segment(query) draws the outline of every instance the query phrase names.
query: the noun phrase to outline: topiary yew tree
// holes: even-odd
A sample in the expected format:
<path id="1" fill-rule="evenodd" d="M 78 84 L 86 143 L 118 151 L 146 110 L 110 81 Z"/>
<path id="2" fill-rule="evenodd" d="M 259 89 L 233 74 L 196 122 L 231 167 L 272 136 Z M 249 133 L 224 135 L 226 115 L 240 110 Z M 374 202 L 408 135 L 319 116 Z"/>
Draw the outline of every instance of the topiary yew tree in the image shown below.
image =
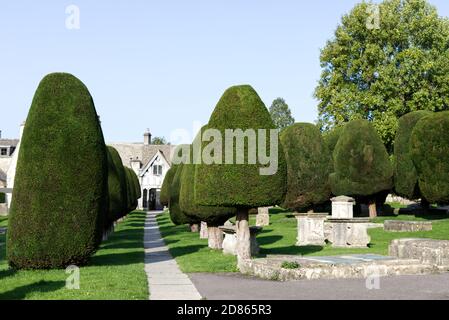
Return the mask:
<path id="1" fill-rule="evenodd" d="M 394 147 L 394 188 L 397 195 L 410 199 L 418 199 L 422 197 L 419 187 L 418 180 L 418 174 L 414 165 L 411 153 L 411 138 L 413 130 L 418 122 L 425 117 L 433 114 L 432 112 L 426 111 L 414 111 L 400 118 L 398 131 L 396 135 Z"/>
<path id="2" fill-rule="evenodd" d="M 184 164 L 182 169 L 180 189 L 179 200 L 180 209 L 185 213 L 185 215 L 195 221 L 206 222 L 208 226 L 208 242 L 209 248 L 220 250 L 222 249 L 223 236 L 222 231 L 218 228 L 221 226 L 230 218 L 236 214 L 236 209 L 234 208 L 211 206 L 205 206 L 197 205 L 195 201 L 194 190 L 195 192 L 195 178 L 196 166 L 193 162 L 192 156 L 189 163 L 190 164 Z M 191 146 L 190 151 L 190 155 L 193 155 L 193 147 Z M 200 140 L 200 135 L 196 138 Z"/>
<path id="3" fill-rule="evenodd" d="M 267 175 L 263 175 L 259 168 L 268 166 L 259 164 L 249 164 L 248 157 L 249 144 L 245 142 L 243 150 L 237 151 L 235 143 L 231 149 L 235 158 L 243 154 L 245 158 L 244 164 L 227 164 L 214 161 L 211 165 L 204 163 L 197 165 L 195 177 L 195 200 L 197 204 L 205 206 L 237 207 L 237 251 L 239 259 L 250 259 L 250 238 L 248 216 L 248 212 L 251 208 L 271 206 L 282 203 L 286 189 L 286 167 L 284 153 L 277 137 L 273 143 L 270 142 L 270 129 L 276 129 L 267 109 L 254 89 L 249 85 L 231 87 L 226 91 L 218 103 L 208 123 L 208 129 L 218 130 L 225 141 L 226 131 L 240 129 L 244 131 L 253 129 L 257 132 L 259 143 L 261 139 L 258 129 L 266 133 L 266 142 L 267 150 L 259 150 L 258 146 L 252 145 L 250 148 L 270 157 L 270 147 L 279 147 L 273 155 L 277 163 L 277 170 Z M 225 155 L 226 151 L 226 142 L 221 150 L 210 151 L 213 156 Z M 207 148 L 208 144 L 203 141 L 203 146 Z"/>
<path id="4" fill-rule="evenodd" d="M 284 208 L 299 212 L 302 210 L 313 210 L 314 207 L 330 200 L 331 192 L 329 181 L 329 175 L 331 172 L 331 159 L 327 147 L 324 143 L 320 130 L 315 125 L 307 123 L 297 123 L 285 129 L 280 136 L 280 140 L 282 144 L 287 164 L 287 191 L 283 205 Z"/>
<path id="5" fill-rule="evenodd" d="M 14 193 L 10 215 L 7 239 L 7 259 L 13 268 L 36 269 L 62 268 L 72 264 L 79 265 L 85 264 L 100 244 L 107 208 L 108 182 L 107 152 L 99 121 L 91 95 L 85 85 L 73 75 L 61 73 L 54 73 L 46 76 L 40 83 L 34 97 L 27 119 L 22 139 L 15 180 Z"/>
<path id="6" fill-rule="evenodd" d="M 172 221 L 175 225 L 179 225 L 190 224 L 188 225 L 198 224 L 198 219 L 194 219 L 186 215 L 183 211 L 180 205 L 179 200 L 181 184 L 181 177 L 185 166 L 182 162 L 181 164 L 172 165 L 172 169 L 175 171 L 172 182 L 170 186 L 170 192 L 169 207 L 170 217 Z"/>
<path id="7" fill-rule="evenodd" d="M 449 143 L 449 112 L 440 112 L 423 118 L 417 123 L 412 133 L 411 140 L 411 151 L 412 159 L 417 171 L 419 183 L 419 188 L 424 198 L 431 203 L 445 204 L 449 204 L 449 161 L 448 157 Z"/>
<path id="8" fill-rule="evenodd" d="M 128 197 L 127 205 L 127 209 L 128 209 L 125 215 L 137 209 L 140 190 L 140 185 L 138 181 L 137 177 L 135 173 L 131 168 L 125 167 L 126 176 L 127 192 L 127 199 Z"/>
<path id="9" fill-rule="evenodd" d="M 106 222 L 106 228 L 108 229 L 112 227 L 113 223 L 122 217 L 128 210 L 127 203 L 126 175 L 124 166 L 117 150 L 110 146 L 107 147 L 108 153 L 108 174 L 109 204 L 109 208 L 107 217 Z"/>
<path id="10" fill-rule="evenodd" d="M 169 206 L 170 190 L 170 186 L 173 180 L 174 174 L 177 172 L 172 168 L 170 168 L 167 172 L 164 179 L 161 189 L 160 195 L 160 199 L 161 205 L 167 207 Z"/>
<path id="11" fill-rule="evenodd" d="M 334 162 L 334 171 L 330 176 L 332 193 L 338 196 L 343 195 L 355 197 L 358 202 L 367 202 L 370 206 L 370 217 L 377 217 L 376 204 L 376 200 L 382 195 L 393 187 L 392 179 L 393 175 L 393 171 L 391 163 L 385 147 L 373 126 L 367 120 L 355 120 L 348 123 L 345 127 L 337 144 L 333 154 Z"/>

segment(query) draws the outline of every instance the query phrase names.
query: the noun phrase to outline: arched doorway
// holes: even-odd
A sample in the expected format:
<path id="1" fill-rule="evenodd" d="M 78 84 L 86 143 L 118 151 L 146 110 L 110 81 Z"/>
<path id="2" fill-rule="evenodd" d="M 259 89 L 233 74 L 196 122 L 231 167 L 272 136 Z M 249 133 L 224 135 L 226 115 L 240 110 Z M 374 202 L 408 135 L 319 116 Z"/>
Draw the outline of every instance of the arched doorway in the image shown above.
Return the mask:
<path id="1" fill-rule="evenodd" d="M 155 210 L 157 209 L 156 204 L 156 198 L 157 194 L 156 193 L 156 189 L 151 189 L 149 192 L 148 206 L 149 210 Z"/>
<path id="2" fill-rule="evenodd" d="M 142 198 L 143 200 L 142 205 L 144 209 L 148 209 L 148 190 L 146 189 L 143 190 L 143 194 Z"/>

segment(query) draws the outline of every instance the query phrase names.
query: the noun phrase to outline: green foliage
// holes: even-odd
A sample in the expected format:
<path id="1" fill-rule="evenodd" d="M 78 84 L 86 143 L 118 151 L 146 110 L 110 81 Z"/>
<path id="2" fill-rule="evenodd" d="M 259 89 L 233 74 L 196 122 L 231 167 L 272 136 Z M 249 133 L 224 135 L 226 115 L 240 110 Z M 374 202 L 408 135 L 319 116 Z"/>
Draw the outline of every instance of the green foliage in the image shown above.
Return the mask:
<path id="1" fill-rule="evenodd" d="M 344 126 L 338 126 L 329 131 L 324 132 L 323 135 L 323 140 L 326 147 L 331 156 L 332 156 L 333 153 L 340 137 L 343 131 Z"/>
<path id="2" fill-rule="evenodd" d="M 348 123 L 344 129 L 334 151 L 334 172 L 330 176 L 332 193 L 336 195 L 341 195 L 352 196 L 360 199 L 364 197 L 372 198 L 378 194 L 391 189 L 393 185 L 392 181 L 393 171 L 389 157 L 385 148 L 381 140 L 372 125 L 367 120 L 355 120 Z"/>
<path id="3" fill-rule="evenodd" d="M 175 176 L 176 171 L 174 168 L 170 168 L 167 172 L 164 179 L 161 189 L 160 196 L 160 201 L 162 206 L 167 206 L 169 205 L 170 191 L 170 187 L 173 180 L 174 174 Z"/>
<path id="4" fill-rule="evenodd" d="M 168 143 L 165 137 L 155 137 L 153 138 L 152 139 L 152 144 L 155 145 L 167 145 Z"/>
<path id="5" fill-rule="evenodd" d="M 325 130 L 355 119 L 366 119 L 372 121 L 388 150 L 392 151 L 393 142 L 400 117 L 412 111 L 422 110 L 439 111 L 448 109 L 449 101 L 449 82 L 446 77 L 449 72 L 449 24 L 447 18 L 441 18 L 436 9 L 425 0 L 385 0 L 380 5 L 380 29 L 367 29 L 367 22 L 371 22 L 369 8 L 370 2 L 358 3 L 349 14 L 344 16 L 333 37 L 321 52 L 322 75 L 314 96 L 319 100 L 319 123 Z"/>
<path id="6" fill-rule="evenodd" d="M 411 143 L 410 141 L 413 130 L 418 122 L 424 117 L 431 115 L 433 113 L 426 111 L 415 111 L 404 116 L 399 119 L 399 125 L 395 140 L 394 149 L 394 184 L 395 192 L 400 196 L 410 199 L 419 199 L 421 196 L 418 183 L 418 176 L 411 154 Z"/>
<path id="7" fill-rule="evenodd" d="M 112 226 L 112 223 L 120 218 L 126 213 L 128 209 L 127 204 L 127 192 L 126 175 L 124 166 L 117 150 L 110 146 L 107 147 L 108 153 L 108 178 L 109 200 L 109 206 L 108 215 L 106 221 L 106 227 Z"/>
<path id="8" fill-rule="evenodd" d="M 236 215 L 236 208 L 230 208 L 214 206 L 202 206 L 196 204 L 194 192 L 195 188 L 195 178 L 196 166 L 191 158 L 190 164 L 183 165 L 181 177 L 179 200 L 179 204 L 181 209 L 191 220 L 207 222 L 209 226 L 221 226 L 230 218 Z M 190 150 L 192 156 L 193 154 L 193 148 L 191 145 Z M 199 139 L 200 135 L 196 138 Z"/>
<path id="9" fill-rule="evenodd" d="M 170 187 L 170 194 L 169 205 L 170 217 L 172 221 L 175 225 L 179 225 L 199 223 L 197 219 L 193 219 L 185 215 L 180 206 L 179 201 L 181 182 L 181 178 L 185 165 L 183 164 L 178 165 L 173 165 L 172 168 L 175 172 L 172 183 Z"/>
<path id="10" fill-rule="evenodd" d="M 41 269 L 65 267 L 72 264 L 81 265 L 87 262 L 100 243 L 103 229 L 103 220 L 107 213 L 108 180 L 107 153 L 101 128 L 91 95 L 83 83 L 72 75 L 61 73 L 47 75 L 41 82 L 34 97 L 23 134 L 15 179 L 14 194 L 11 208 L 7 244 L 8 261 L 14 268 Z"/>
<path id="11" fill-rule="evenodd" d="M 127 200 L 128 198 L 127 207 L 127 213 L 134 211 L 137 208 L 140 190 L 139 183 L 136 175 L 132 169 L 127 167 L 125 167 L 126 176 L 127 194 Z"/>
<path id="12" fill-rule="evenodd" d="M 281 265 L 281 268 L 286 269 L 292 270 L 297 269 L 298 269 L 302 266 L 297 262 L 284 261 Z"/>
<path id="13" fill-rule="evenodd" d="M 276 128 L 282 130 L 295 123 L 295 120 L 292 115 L 288 105 L 283 98 L 278 98 L 273 101 L 273 102 L 269 110 L 271 117 Z"/>
<path id="14" fill-rule="evenodd" d="M 0 204 L 2 204 L 6 202 L 6 197 L 5 193 L 0 193 Z"/>
<path id="15" fill-rule="evenodd" d="M 326 145 L 324 143 L 319 129 L 315 125 L 306 123 L 297 123 L 285 129 L 281 134 L 280 138 L 285 154 L 287 165 L 287 192 L 282 207 L 287 208 L 293 211 L 297 211 L 313 209 L 315 205 L 318 205 L 330 200 L 331 193 L 329 181 L 329 175 L 331 172 L 331 158 Z"/>
<path id="16" fill-rule="evenodd" d="M 278 204 L 283 200 L 286 190 L 286 165 L 282 147 L 278 141 L 278 169 L 276 174 L 266 176 L 260 175 L 261 164 L 248 164 L 248 143 L 245 143 L 245 164 L 225 165 L 227 164 L 197 165 L 195 179 L 195 199 L 198 205 L 251 208 L 269 206 Z M 275 128 L 268 111 L 258 95 L 250 85 L 232 87 L 226 91 L 218 103 L 208 123 L 208 128 L 219 130 L 223 138 L 227 129 L 240 129 L 244 131 L 248 129 L 262 129 L 267 130 Z M 270 150 L 270 135 L 268 131 L 267 138 L 267 150 Z M 225 143 L 221 154 L 225 154 Z M 236 148 L 234 144 L 234 157 Z M 203 147 L 208 145 L 203 142 Z"/>
<path id="17" fill-rule="evenodd" d="M 419 180 L 419 187 L 424 198 L 431 203 L 436 203 L 445 204 L 449 203 L 449 161 L 448 157 L 449 143 L 449 112 L 441 112 L 433 115 L 422 118 L 416 125 L 412 133 L 411 140 L 411 150 L 412 158 L 418 174 Z"/>

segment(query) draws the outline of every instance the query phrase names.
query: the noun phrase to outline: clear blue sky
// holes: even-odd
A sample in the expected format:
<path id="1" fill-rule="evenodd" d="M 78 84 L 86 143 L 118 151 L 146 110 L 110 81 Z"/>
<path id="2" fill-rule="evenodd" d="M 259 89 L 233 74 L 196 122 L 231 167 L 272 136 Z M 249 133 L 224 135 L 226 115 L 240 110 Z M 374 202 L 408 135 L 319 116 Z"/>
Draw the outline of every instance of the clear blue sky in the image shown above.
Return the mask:
<path id="1" fill-rule="evenodd" d="M 351 9 L 358 0 L 317 0 L 311 1 L 289 0 L 107 0 L 77 0 L 69 1 L 47 0 L 4 0 L 0 12 L 0 88 L 1 128 L 3 136 L 17 137 L 19 124 L 25 119 L 37 85 L 45 74 L 62 71 L 74 74 L 88 86 L 102 120 L 103 129 L 107 141 L 141 141 L 144 130 L 149 127 L 153 135 L 169 137 L 172 131 L 179 128 L 191 130 L 193 121 L 206 123 L 219 98 L 226 88 L 232 85 L 247 83 L 254 86 L 268 107 L 277 96 L 285 98 L 298 122 L 314 122 L 317 118 L 316 102 L 313 97 L 313 92 L 320 74 L 319 51 L 331 37 L 342 15 Z M 69 30 L 65 28 L 66 6 L 76 4 L 81 10 L 81 30 Z M 430 0 L 438 7 L 440 15 L 449 16 L 449 2 L 445 0 Z"/>

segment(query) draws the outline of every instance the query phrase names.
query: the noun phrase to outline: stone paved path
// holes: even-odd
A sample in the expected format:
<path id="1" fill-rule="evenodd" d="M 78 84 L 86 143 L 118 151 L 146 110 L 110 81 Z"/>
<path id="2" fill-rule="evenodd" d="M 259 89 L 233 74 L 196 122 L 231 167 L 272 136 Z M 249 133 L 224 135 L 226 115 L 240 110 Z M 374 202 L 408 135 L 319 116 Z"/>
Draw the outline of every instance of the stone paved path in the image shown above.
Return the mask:
<path id="1" fill-rule="evenodd" d="M 156 215 L 162 212 L 149 212 L 145 224 L 144 246 L 145 248 L 145 270 L 147 274 L 151 300 L 200 300 L 201 296 L 188 276 L 181 272 L 176 262 L 171 255 L 161 236 L 156 219 Z"/>

